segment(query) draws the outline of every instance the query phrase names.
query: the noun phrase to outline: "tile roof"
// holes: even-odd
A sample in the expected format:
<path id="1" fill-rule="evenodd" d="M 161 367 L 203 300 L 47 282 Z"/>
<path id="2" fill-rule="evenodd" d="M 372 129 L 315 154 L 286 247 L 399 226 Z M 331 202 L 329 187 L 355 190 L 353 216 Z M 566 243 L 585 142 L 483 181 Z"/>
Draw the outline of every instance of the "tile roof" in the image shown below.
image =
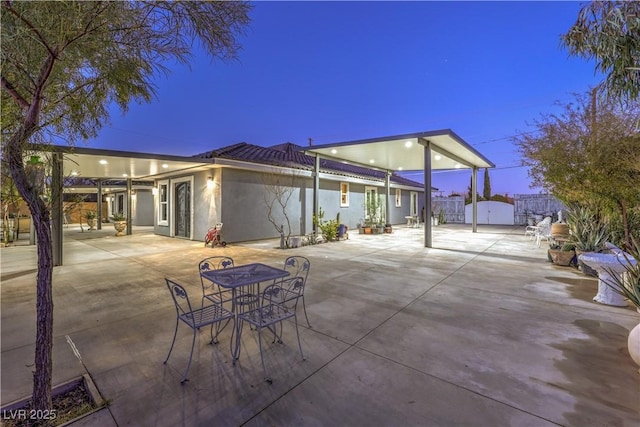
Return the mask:
<path id="1" fill-rule="evenodd" d="M 285 143 L 267 147 L 259 146 L 243 142 L 198 154 L 192 157 L 209 159 L 218 158 L 234 160 L 307 170 L 314 170 L 315 158 L 300 151 L 303 147 L 292 143 Z M 327 159 L 321 159 L 320 168 L 322 172 L 350 177 L 365 178 L 384 181 L 385 177 L 385 172 Z M 423 184 L 392 173 L 390 180 L 395 183 L 423 189 Z"/>

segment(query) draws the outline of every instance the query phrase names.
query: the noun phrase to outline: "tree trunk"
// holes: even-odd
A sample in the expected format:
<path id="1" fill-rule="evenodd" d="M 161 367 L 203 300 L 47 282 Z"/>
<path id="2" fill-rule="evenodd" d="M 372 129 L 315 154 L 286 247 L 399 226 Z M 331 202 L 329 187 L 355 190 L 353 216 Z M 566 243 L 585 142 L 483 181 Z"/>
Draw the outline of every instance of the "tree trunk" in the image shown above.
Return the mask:
<path id="1" fill-rule="evenodd" d="M 628 221 L 628 214 L 626 202 L 625 200 L 621 200 L 620 203 L 622 219 L 623 226 L 624 232 L 624 241 L 625 249 L 629 249 L 632 248 L 632 242 L 630 237 L 630 233 Z"/>
<path id="2" fill-rule="evenodd" d="M 51 397 L 52 379 L 53 316 L 52 281 L 53 261 L 51 232 L 48 209 L 39 217 L 33 217 L 36 232 L 38 261 L 36 311 L 37 325 L 36 336 L 34 384 L 32 398 L 34 410 L 45 410 L 52 409 Z"/>
<path id="3" fill-rule="evenodd" d="M 50 221 L 50 210 L 41 196 L 41 189 L 29 180 L 23 162 L 24 147 L 34 132 L 35 126 L 33 122 L 25 121 L 29 124 L 24 126 L 4 145 L 4 154 L 10 172 L 18 191 L 30 210 L 35 229 L 37 241 L 37 256 L 38 268 L 36 288 L 36 319 L 37 323 L 36 334 L 34 384 L 32 396 L 32 409 L 36 411 L 46 411 L 52 409 L 51 389 L 52 385 L 52 360 L 53 314 L 52 283 L 53 261 Z M 46 421 L 41 425 L 46 425 L 50 422 Z"/>

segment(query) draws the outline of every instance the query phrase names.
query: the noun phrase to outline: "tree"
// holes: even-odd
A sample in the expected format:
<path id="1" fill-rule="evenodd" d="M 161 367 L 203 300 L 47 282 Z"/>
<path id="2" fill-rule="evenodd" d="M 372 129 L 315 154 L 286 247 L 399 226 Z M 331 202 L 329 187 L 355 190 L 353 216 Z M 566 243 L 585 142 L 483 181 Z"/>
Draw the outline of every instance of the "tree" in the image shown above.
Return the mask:
<path id="1" fill-rule="evenodd" d="M 169 73 L 164 64 L 170 61 L 188 63 L 195 40 L 212 56 L 225 59 L 236 57 L 239 47 L 236 37 L 248 23 L 250 6 L 245 2 L 134 2 L 70 1 L 43 2 L 3 1 L 1 7 L 1 100 L 2 154 L 17 189 L 29 208 L 35 227 L 38 251 L 37 294 L 37 321 L 34 384 L 32 402 L 34 411 L 51 409 L 52 334 L 53 316 L 52 285 L 53 258 L 50 226 L 51 211 L 41 186 L 34 182 L 24 159 L 32 143 L 48 143 L 61 138 L 73 144 L 75 140 L 93 138 L 109 117 L 109 107 L 115 103 L 124 113 L 131 101 L 150 102 L 154 94 L 153 78 L 158 72 Z M 58 200 L 59 187 L 52 184 L 51 200 Z"/>
<path id="2" fill-rule="evenodd" d="M 637 103 L 625 104 L 606 98 L 596 106 L 590 94 L 577 95 L 575 103 L 567 103 L 560 114 L 545 114 L 534 122 L 539 132 L 519 135 L 514 140 L 532 179 L 532 185 L 546 188 L 567 205 L 577 203 L 598 212 L 615 212 L 622 216 L 626 244 L 630 243 L 630 231 L 627 216 L 629 209 L 640 206 L 640 137 L 636 129 L 636 118 L 640 112 L 640 107 Z"/>
<path id="3" fill-rule="evenodd" d="M 484 174 L 483 191 L 483 197 L 486 201 L 491 199 L 491 186 L 488 168 L 485 168 Z"/>
<path id="4" fill-rule="evenodd" d="M 633 100 L 637 99 L 640 92 L 640 2 L 634 1 L 594 1 L 583 6 L 579 13 L 576 23 L 562 37 L 562 41 L 568 49 L 570 54 L 596 60 L 596 70 L 606 75 L 604 87 L 613 98 L 619 98 L 628 97 Z"/>
<path id="5" fill-rule="evenodd" d="M 264 191 L 264 200 L 267 211 L 267 219 L 274 227 L 281 237 L 281 249 L 289 248 L 292 232 L 292 228 L 287 207 L 291 197 L 295 194 L 297 189 L 295 175 L 291 173 L 283 174 L 276 172 L 272 172 L 262 176 Z"/>

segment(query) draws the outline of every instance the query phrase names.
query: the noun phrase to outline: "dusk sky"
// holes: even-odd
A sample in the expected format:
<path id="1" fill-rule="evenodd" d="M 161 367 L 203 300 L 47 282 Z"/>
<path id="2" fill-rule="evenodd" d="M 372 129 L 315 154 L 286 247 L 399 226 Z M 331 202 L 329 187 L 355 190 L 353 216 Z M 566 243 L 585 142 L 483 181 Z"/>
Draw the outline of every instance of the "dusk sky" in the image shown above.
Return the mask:
<path id="1" fill-rule="evenodd" d="M 266 146 L 289 142 L 301 145 L 322 144 L 450 128 L 497 166 L 489 172 L 494 194 L 537 193 L 540 189 L 530 189 L 526 168 L 520 166 L 520 160 L 509 138 L 517 133 L 534 131 L 530 121 L 555 110 L 554 101 L 569 102 L 575 92 L 586 92 L 602 79 L 594 73 L 594 63 L 568 56 L 559 39 L 575 21 L 581 4 L 577 2 L 257 2 L 251 13 L 252 23 L 240 40 L 242 47 L 237 61 L 225 62 L 198 54 L 189 67 L 169 64 L 172 74 L 157 77 L 157 99 L 149 104 L 133 105 L 124 117 L 114 108 L 110 126 L 103 128 L 98 139 L 87 142 L 89 147 L 187 156 L 240 142 Z M 447 195 L 453 191 L 465 191 L 470 181 L 470 171 L 434 173 L 432 183 Z M 422 183 L 421 172 L 407 176 Z M 478 188 L 482 194 L 482 172 Z"/>

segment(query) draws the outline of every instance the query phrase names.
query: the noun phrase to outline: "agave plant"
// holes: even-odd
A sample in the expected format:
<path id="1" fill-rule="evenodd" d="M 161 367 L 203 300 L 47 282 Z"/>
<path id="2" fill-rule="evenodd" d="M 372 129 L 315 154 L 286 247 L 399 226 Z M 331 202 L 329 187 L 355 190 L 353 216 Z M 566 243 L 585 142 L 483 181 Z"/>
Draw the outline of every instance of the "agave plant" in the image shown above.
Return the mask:
<path id="1" fill-rule="evenodd" d="M 567 223 L 569 227 L 570 236 L 570 240 L 574 245 L 576 250 L 584 252 L 599 252 L 603 250 L 605 244 L 609 239 L 610 236 L 607 230 L 606 224 L 599 219 L 593 211 L 585 207 L 574 207 L 568 211 Z"/>
<path id="2" fill-rule="evenodd" d="M 113 221 L 117 222 L 126 220 L 126 216 L 121 212 L 114 212 L 112 216 Z"/>
<path id="3" fill-rule="evenodd" d="M 605 279 L 605 282 L 612 290 L 626 298 L 640 310 L 640 242 L 633 237 L 631 246 L 627 248 L 627 251 L 619 255 L 619 260 L 623 265 L 625 272 L 620 275 L 616 274 L 610 269 L 606 269 L 611 279 Z"/>

